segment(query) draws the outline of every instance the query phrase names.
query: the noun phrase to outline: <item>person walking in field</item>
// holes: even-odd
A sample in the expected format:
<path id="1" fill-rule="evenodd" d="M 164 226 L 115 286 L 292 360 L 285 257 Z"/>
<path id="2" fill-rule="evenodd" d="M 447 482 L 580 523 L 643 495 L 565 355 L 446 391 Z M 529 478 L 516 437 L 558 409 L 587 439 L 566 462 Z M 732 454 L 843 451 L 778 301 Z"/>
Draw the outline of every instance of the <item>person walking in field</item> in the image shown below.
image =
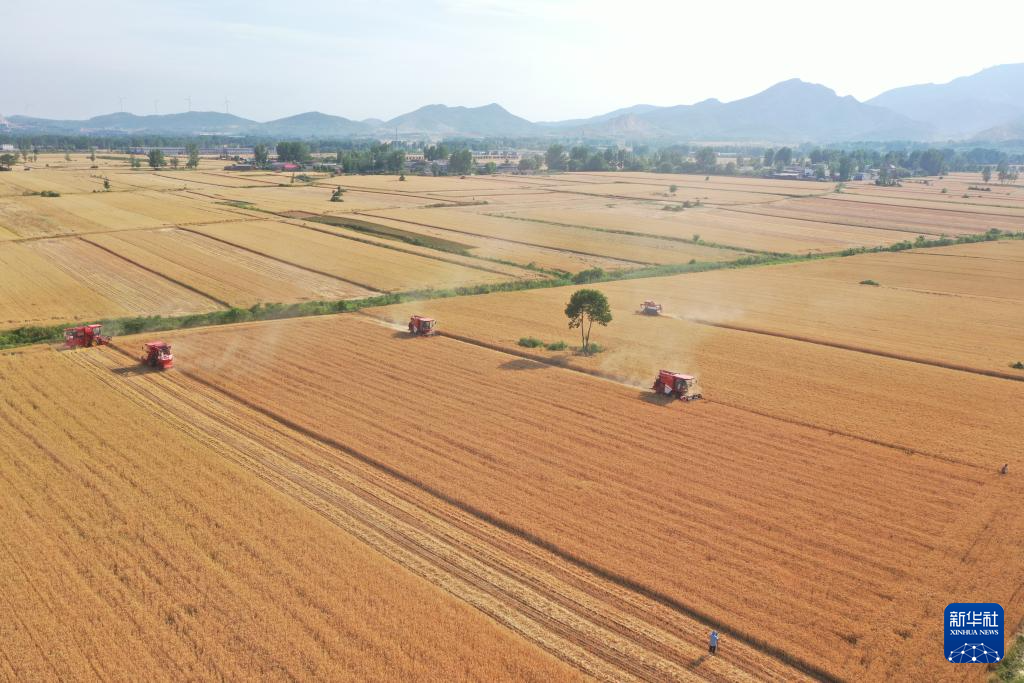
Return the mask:
<path id="1" fill-rule="evenodd" d="M 709 652 L 712 654 L 716 654 L 717 649 L 718 645 L 719 635 L 714 629 L 710 634 L 709 639 Z"/>
<path id="2" fill-rule="evenodd" d="M 1004 464 L 1000 469 L 1000 475 L 1004 475 L 1008 474 L 1008 463 L 1004 463 Z"/>

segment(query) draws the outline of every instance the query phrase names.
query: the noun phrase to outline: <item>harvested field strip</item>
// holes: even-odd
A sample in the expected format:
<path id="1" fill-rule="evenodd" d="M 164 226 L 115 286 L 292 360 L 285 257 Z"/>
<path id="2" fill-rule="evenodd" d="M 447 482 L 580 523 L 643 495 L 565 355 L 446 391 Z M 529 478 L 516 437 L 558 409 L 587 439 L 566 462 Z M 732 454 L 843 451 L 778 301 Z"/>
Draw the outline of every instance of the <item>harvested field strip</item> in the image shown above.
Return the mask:
<path id="1" fill-rule="evenodd" d="M 763 641 L 838 678 L 854 677 L 865 666 L 855 640 L 871 628 L 887 629 L 872 616 L 896 596 L 919 557 L 941 546 L 947 560 L 963 542 L 943 535 L 949 517 L 969 508 L 987 474 L 959 465 L 919 458 L 714 405 L 660 405 L 647 394 L 537 366 L 439 339 L 411 339 L 347 317 L 277 323 L 278 343 L 290 350 L 287 356 L 256 344 L 244 370 L 219 362 L 217 331 L 180 334 L 173 339 L 180 357 L 188 358 L 190 372 L 323 437 L 365 454 L 453 499 L 578 559 L 687 605 L 753 642 Z M 417 384 L 431 391 L 403 393 L 403 410 L 382 424 L 376 406 L 389 405 L 415 368 Z M 893 649 L 881 643 L 870 652 L 889 665 L 898 665 Z M 254 327 L 234 330 L 241 345 L 262 334 Z M 270 383 L 276 387 L 272 407 L 255 388 Z M 344 398 L 333 389 L 332 377 L 346 377 Z M 321 359 L 314 371 L 299 360 L 313 355 Z M 473 431 L 455 428 L 473 414 Z M 1004 578 L 992 594 L 1008 597 Z M 703 444 L 700 449 L 678 449 L 683 442 Z M 409 434 L 416 434 L 416 449 L 408 448 Z M 651 441 L 650 428 L 664 436 Z"/>
<path id="2" fill-rule="evenodd" d="M 736 254 L 712 247 L 648 236 L 639 236 L 596 231 L 572 227 L 546 226 L 473 212 L 439 209 L 425 216 L 423 212 L 404 210 L 369 212 L 358 212 L 363 215 L 426 228 L 504 240 L 512 244 L 557 249 L 586 256 L 612 258 L 642 264 L 675 264 L 700 261 L 707 262 L 720 262 L 735 258 Z"/>
<path id="3" fill-rule="evenodd" d="M 220 310 L 221 306 L 209 298 L 145 270 L 80 239 L 53 239 L 16 244 L 4 244 L 0 252 L 0 290 L 7 295 L 0 297 L 0 326 L 9 327 L 42 322 L 68 322 L 92 317 L 105 318 L 144 314 L 170 315 Z"/>
<path id="4" fill-rule="evenodd" d="M 380 237 L 427 246 L 438 250 L 463 253 L 472 247 L 464 243 L 432 237 L 409 231 L 348 217 L 343 215 L 324 215 L 301 211 L 281 214 L 277 215 L 287 218 L 321 223 L 335 227 L 339 227 L 368 233 Z"/>
<path id="5" fill-rule="evenodd" d="M 183 281 L 179 280 L 151 267 L 145 265 L 97 241 L 80 238 L 84 241 L 124 261 L 145 271 L 153 274 L 203 297 L 218 305 L 226 308 L 230 308 L 232 304 L 205 292 Z"/>
<path id="6" fill-rule="evenodd" d="M 585 255 L 553 247 L 530 246 L 520 243 L 513 243 L 498 237 L 489 237 L 462 233 L 457 238 L 471 250 L 472 257 L 509 264 L 517 264 L 529 268 L 540 268 L 548 271 L 575 272 L 588 268 L 599 267 L 605 270 L 628 270 L 636 268 L 636 263 L 611 257 Z M 418 231 L 413 234 L 421 234 L 445 239 L 452 236 L 442 228 L 430 228 L 416 225 Z M 392 227 L 392 219 L 378 217 L 373 219 L 373 223 L 384 228 L 394 227 L 401 230 L 409 231 L 409 223 L 395 223 Z"/>
<path id="7" fill-rule="evenodd" d="M 339 235 L 320 227 L 301 226 L 280 222 L 257 222 L 227 226 L 197 226 L 191 230 L 256 253 L 378 291 L 392 291 L 438 287 L 453 287 L 496 282 L 511 279 L 507 274 L 472 267 L 395 248 L 382 248 L 381 244 L 362 238 L 339 239 Z"/>
<path id="8" fill-rule="evenodd" d="M 0 627 L 6 660 L 16 679 L 48 678 L 215 679 L 308 679 L 419 680 L 438 676 L 458 680 L 550 680 L 574 676 L 566 667 L 374 553 L 363 544 L 231 462 L 244 455 L 245 442 L 224 443 L 208 430 L 209 420 L 197 412 L 201 425 L 145 397 L 148 384 L 158 388 L 166 378 L 119 372 L 126 368 L 103 364 L 106 349 L 97 354 L 51 353 L 0 359 L 0 378 L 17 392 L 0 401 L 0 534 L 0 603 L 9 609 Z M 69 406 L 68 391 L 87 398 Z M 111 430 L 111 414 L 124 419 Z"/>
<path id="9" fill-rule="evenodd" d="M 550 248 L 550 245 L 545 245 L 503 237 L 495 237 L 491 235 L 432 224 L 391 216 L 383 216 L 367 212 L 357 212 L 357 215 L 373 218 L 388 220 L 411 225 L 480 237 L 489 237 L 513 244 L 520 244 L 531 247 Z M 564 251 L 582 256 L 595 257 L 605 257 L 606 255 L 566 248 L 560 248 Z M 649 262 L 632 260 L 619 256 L 618 259 L 636 265 L 653 265 Z"/>
<path id="10" fill-rule="evenodd" d="M 747 214 L 772 217 L 795 221 L 834 225 L 856 228 L 866 228 L 874 230 L 917 234 L 931 238 L 938 237 L 938 233 L 933 230 L 926 230 L 916 229 L 911 226 L 889 227 L 883 225 L 859 223 L 848 220 L 830 220 L 818 217 L 802 217 L 789 214 L 791 213 L 777 214 L 768 211 L 750 210 L 739 207 L 719 207 L 719 210 Z"/>
<path id="11" fill-rule="evenodd" d="M 1024 442 L 1024 425 L 1005 409 L 1024 401 L 1024 387 L 1021 383 L 761 335 L 701 325 L 665 316 L 653 318 L 630 313 L 645 297 L 677 291 L 656 279 L 596 284 L 609 298 L 616 320 L 598 334 L 605 351 L 589 358 L 570 352 L 529 351 L 537 356 L 648 391 L 657 367 L 697 373 L 705 397 L 776 418 L 810 424 L 818 428 L 938 456 L 991 470 L 1009 459 L 1012 467 L 1024 467 L 1018 444 Z M 484 343 L 500 351 L 523 352 L 516 340 L 526 335 L 577 345 L 580 336 L 567 329 L 562 311 L 573 287 L 406 303 L 364 310 L 367 315 L 403 325 L 413 313 L 438 318 L 441 332 Z M 683 315 L 689 308 L 704 317 L 721 316 L 718 320 L 772 329 L 771 319 L 744 320 L 736 314 L 752 307 L 719 284 L 711 288 L 718 296 L 712 302 L 665 299 L 666 311 Z M 793 329 L 792 306 L 781 301 L 771 303 L 780 332 L 819 336 L 808 328 Z M 915 336 L 896 345 L 873 338 L 871 345 L 899 352 L 916 350 L 922 344 Z M 853 345 L 864 339 L 866 330 L 887 331 L 890 327 L 864 319 L 856 325 L 861 336 L 840 339 Z M 695 293 L 709 273 L 678 278 L 680 286 Z M 975 346 L 985 344 L 985 339 L 1015 331 L 1013 326 L 997 328 L 969 341 Z M 908 320 L 908 329 L 918 326 L 912 310 L 901 310 L 895 317 Z M 824 290 L 811 279 L 803 286 L 807 291 Z M 943 360 L 974 365 L 970 356 Z M 991 367 L 1012 373 L 1007 363 Z M 925 334 L 943 341 L 942 332 Z M 980 327 L 980 320 L 966 327 Z"/>
<path id="12" fill-rule="evenodd" d="M 361 187 L 350 190 L 362 193 L 388 195 L 427 200 L 448 202 L 453 206 L 457 206 L 468 203 L 455 200 L 450 200 L 430 194 L 416 193 L 409 193 Z M 314 186 L 328 188 L 332 188 L 337 187 L 338 183 L 331 182 L 329 183 L 313 183 Z"/>
<path id="13" fill-rule="evenodd" d="M 510 207 L 502 213 L 508 217 L 577 224 L 592 228 L 640 232 L 648 236 L 690 239 L 696 233 L 709 242 L 730 247 L 773 253 L 833 252 L 848 248 L 877 245 L 916 238 L 919 233 L 886 231 L 842 224 L 831 224 L 809 218 L 800 221 L 757 213 L 736 211 L 723 207 L 693 209 L 671 214 L 635 204 L 619 205 L 615 207 L 589 207 L 569 204 L 565 206 L 536 208 Z"/>
<path id="14" fill-rule="evenodd" d="M 922 208 L 864 202 L 842 202 L 827 198 L 811 198 L 796 200 L 783 200 L 770 205 L 751 205 L 744 207 L 732 207 L 735 211 L 787 218 L 806 218 L 819 219 L 823 222 L 840 222 L 850 225 L 880 229 L 894 229 L 930 231 L 930 234 L 961 234 L 982 233 L 994 227 L 1012 232 L 1020 231 L 1024 220 L 1024 216 L 1004 216 L 980 213 L 949 211 L 930 208 Z"/>
<path id="15" fill-rule="evenodd" d="M 333 300 L 368 297 L 372 294 L 370 290 L 314 273 L 253 254 L 249 251 L 228 245 L 200 234 L 179 229 L 160 229 L 155 231 L 132 231 L 115 235 L 89 235 L 87 241 L 107 248 L 170 278 L 187 283 L 230 306 L 250 306 L 259 302 L 288 302 L 314 300 Z"/>
<path id="16" fill-rule="evenodd" d="M 391 238 L 371 236 L 369 239 L 354 233 L 359 232 L 372 234 L 372 230 L 361 231 L 354 227 L 341 224 L 332 223 L 329 216 L 328 220 L 322 221 L 317 220 L 300 222 L 284 219 L 279 222 L 340 238 L 412 255 L 427 258 L 462 267 L 466 267 L 511 278 L 534 277 L 534 274 L 514 266 L 503 268 L 493 263 L 484 264 L 476 257 L 470 254 L 460 254 L 442 255 L 437 248 L 425 245 L 414 245 L 410 248 L 396 245 Z M 316 225 L 310 225 L 310 221 L 330 226 L 335 229 L 326 229 Z"/>
<path id="17" fill-rule="evenodd" d="M 728 656 L 701 665 L 695 674 L 688 672 L 700 658 L 707 624 L 694 621 L 568 561 L 509 530 L 502 529 L 453 503 L 438 497 L 413 480 L 340 443 L 336 443 L 185 371 L 186 379 L 134 386 L 156 405 L 182 407 L 171 412 L 190 415 L 198 429 L 217 431 L 210 435 L 220 443 L 246 442 L 239 463 L 391 557 L 592 675 L 605 680 L 640 679 L 731 680 L 799 677 L 790 667 L 736 641 Z"/>
<path id="18" fill-rule="evenodd" d="M 692 237 L 688 238 L 679 236 L 651 233 L 622 229 L 598 227 L 584 224 L 559 222 L 519 216 L 487 213 L 486 215 L 501 218 L 573 228 L 589 230 L 614 234 L 629 235 L 639 237 L 660 239 L 691 244 L 697 244 Z M 745 253 L 762 254 L 775 253 L 741 247 L 714 243 L 708 243 L 701 241 L 702 245 L 720 249 L 737 251 Z"/>
<path id="19" fill-rule="evenodd" d="M 903 444 L 872 438 L 864 435 L 837 429 L 779 414 L 760 410 L 741 404 L 715 398 L 703 397 L 704 401 L 737 410 L 803 427 L 862 441 L 868 444 L 885 447 L 911 455 L 917 455 L 990 471 L 991 468 L 971 462 L 965 462 L 953 457 L 916 448 Z M 611 376 L 600 370 L 567 363 L 564 358 L 545 356 L 451 332 L 439 330 L 437 334 L 460 342 L 510 355 L 536 363 L 550 366 L 627 386 L 636 386 Z M 359 311 L 360 313 L 373 317 L 369 312 Z"/>
<path id="20" fill-rule="evenodd" d="M 208 226 L 196 226 L 192 228 L 180 228 L 198 236 L 213 240 L 224 244 L 288 266 L 305 270 L 312 273 L 337 280 L 373 292 L 379 293 L 383 291 L 368 284 L 356 282 L 328 272 L 315 269 L 254 249 L 214 235 L 200 229 Z"/>
<path id="21" fill-rule="evenodd" d="M 686 320 L 703 325 L 762 335 L 770 336 L 866 354 L 873 355 L 942 368 L 992 377 L 1017 381 L 1024 381 L 1024 375 L 1020 375 L 957 364 L 896 353 L 854 345 L 797 335 L 720 322 L 715 322 L 693 318 L 686 318 Z"/>
<path id="22" fill-rule="evenodd" d="M 926 210 L 950 213 L 969 214 L 975 216 L 1013 218 L 1024 221 L 1024 207 L 1019 211 L 1014 211 L 1014 207 L 1009 207 L 987 204 L 972 204 L 964 202 L 951 203 L 940 201 L 929 201 L 910 198 L 874 197 L 863 194 L 832 193 L 824 197 L 832 201 L 864 205 L 875 207 L 883 206 L 917 210 Z"/>

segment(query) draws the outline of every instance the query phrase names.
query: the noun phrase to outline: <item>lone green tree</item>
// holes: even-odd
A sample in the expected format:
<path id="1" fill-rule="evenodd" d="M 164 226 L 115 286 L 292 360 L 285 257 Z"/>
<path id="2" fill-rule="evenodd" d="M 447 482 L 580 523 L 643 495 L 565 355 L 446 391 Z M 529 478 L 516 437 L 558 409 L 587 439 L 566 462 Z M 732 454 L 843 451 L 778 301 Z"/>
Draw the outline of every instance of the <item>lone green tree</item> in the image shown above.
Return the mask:
<path id="1" fill-rule="evenodd" d="M 255 167 L 262 168 L 266 166 L 268 162 L 269 156 L 268 147 L 264 144 L 257 144 L 254 149 L 254 157 Z"/>
<path id="2" fill-rule="evenodd" d="M 199 149 L 197 144 L 193 143 L 189 143 L 186 147 L 188 158 L 186 163 L 186 167 L 193 170 L 197 168 L 199 163 Z"/>
<path id="3" fill-rule="evenodd" d="M 988 183 L 991 181 L 992 173 L 992 167 L 987 165 L 983 167 L 981 174 L 984 183 Z"/>
<path id="4" fill-rule="evenodd" d="M 612 321 L 612 315 L 608 301 L 604 294 L 598 290 L 592 289 L 581 289 L 572 294 L 565 310 L 565 314 L 569 320 L 569 329 L 579 328 L 581 333 L 582 353 L 589 353 L 591 348 L 590 339 L 592 327 L 595 322 L 605 327 Z"/>
<path id="5" fill-rule="evenodd" d="M 695 157 L 696 162 L 702 171 L 711 172 L 716 169 L 717 161 L 717 155 L 714 149 L 710 147 L 702 147 L 696 152 Z"/>
<path id="6" fill-rule="evenodd" d="M 158 169 L 166 164 L 163 151 L 159 149 L 151 149 L 148 153 L 148 163 L 151 168 Z"/>
<path id="7" fill-rule="evenodd" d="M 468 149 L 464 149 L 452 153 L 449 159 L 449 170 L 452 174 L 459 175 L 465 175 L 471 173 L 473 166 L 473 161 L 472 152 Z"/>

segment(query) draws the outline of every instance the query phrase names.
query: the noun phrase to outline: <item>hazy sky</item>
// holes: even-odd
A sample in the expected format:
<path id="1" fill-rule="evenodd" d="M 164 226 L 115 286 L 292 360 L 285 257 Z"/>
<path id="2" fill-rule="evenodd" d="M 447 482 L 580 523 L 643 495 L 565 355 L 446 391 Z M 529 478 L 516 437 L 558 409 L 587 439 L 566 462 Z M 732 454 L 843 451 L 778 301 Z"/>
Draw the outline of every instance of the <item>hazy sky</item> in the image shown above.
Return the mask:
<path id="1" fill-rule="evenodd" d="M 0 25 L 5 28 L 0 77 L 0 115 L 20 113 L 55 118 L 81 118 L 118 110 L 123 96 L 125 110 L 140 114 L 185 111 L 190 96 L 192 110 L 224 110 L 227 97 L 232 113 L 263 121 L 313 109 L 352 118 L 389 118 L 429 103 L 475 106 L 495 102 L 532 121 L 590 116 L 637 103 L 688 104 L 710 97 L 738 99 L 795 76 L 865 100 L 893 86 L 949 80 L 995 64 L 1024 61 L 1024 1 L 986 2 L 976 11 L 962 2 L 949 11 L 942 3 L 911 0 L 691 2 L 680 0 L 273 0 L 0 0 Z"/>

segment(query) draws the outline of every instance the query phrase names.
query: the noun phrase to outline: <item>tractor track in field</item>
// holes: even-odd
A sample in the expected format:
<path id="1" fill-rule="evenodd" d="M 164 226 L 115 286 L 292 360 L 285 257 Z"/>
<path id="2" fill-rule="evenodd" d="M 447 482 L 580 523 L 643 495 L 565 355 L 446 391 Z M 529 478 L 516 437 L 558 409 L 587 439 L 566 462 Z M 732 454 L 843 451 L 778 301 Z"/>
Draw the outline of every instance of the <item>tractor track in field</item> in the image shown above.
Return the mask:
<path id="1" fill-rule="evenodd" d="M 730 638 L 729 652 L 708 660 L 703 648 L 709 626 L 728 631 L 725 625 L 709 621 L 562 556 L 535 539 L 506 528 L 353 449 L 280 416 L 193 373 L 180 369 L 167 373 L 139 373 L 126 383 L 142 403 L 166 407 L 160 412 L 180 428 L 200 435 L 218 452 L 304 504 L 380 552 L 588 674 L 603 680 L 707 680 L 832 678 L 827 673 L 793 660 L 767 645 L 746 642 L 739 634 Z M 106 381 L 125 386 L 116 374 L 126 367 L 111 355 L 77 354 Z M 135 356 L 114 344 L 112 349 L 133 360 Z"/>

